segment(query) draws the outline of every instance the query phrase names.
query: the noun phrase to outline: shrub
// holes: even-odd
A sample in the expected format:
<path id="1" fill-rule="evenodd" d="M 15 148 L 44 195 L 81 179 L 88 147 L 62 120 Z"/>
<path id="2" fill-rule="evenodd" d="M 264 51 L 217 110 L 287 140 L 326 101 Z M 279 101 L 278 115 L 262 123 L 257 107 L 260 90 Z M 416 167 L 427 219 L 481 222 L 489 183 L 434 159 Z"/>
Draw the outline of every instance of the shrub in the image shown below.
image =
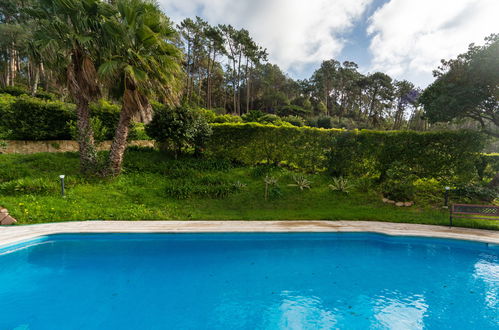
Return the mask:
<path id="1" fill-rule="evenodd" d="M 458 200 L 467 201 L 480 201 L 491 202 L 495 199 L 499 197 L 499 190 L 480 184 L 471 184 L 469 183 L 467 184 L 460 185 L 451 191 L 452 196 Z"/>
<path id="2" fill-rule="evenodd" d="M 27 140 L 42 140 L 65 139 L 70 139 L 71 135 L 68 123 L 75 118 L 74 105 L 56 101 L 48 101 L 23 95 L 15 99 L 10 105 L 2 108 L 2 115 L 0 119 L 0 126 L 10 130 L 12 139 Z"/>
<path id="3" fill-rule="evenodd" d="M 386 180 L 381 186 L 383 196 L 389 199 L 400 202 L 400 201 L 405 202 L 413 200 L 415 195 L 415 188 L 412 182 L 401 181 L 395 180 Z"/>
<path id="4" fill-rule="evenodd" d="M 121 109 L 119 105 L 115 104 L 103 99 L 101 99 L 96 102 L 91 103 L 90 106 L 91 115 L 93 120 L 93 128 L 96 135 L 96 140 L 113 140 L 115 132 L 118 125 Z M 140 139 L 138 133 L 136 123 L 131 123 L 129 130 L 128 140 L 135 140 Z"/>
<path id="5" fill-rule="evenodd" d="M 29 90 L 25 87 L 19 86 L 15 85 L 17 86 L 6 86 L 0 89 L 0 93 L 8 94 L 12 96 L 17 96 L 26 95 L 30 94 Z"/>
<path id="6" fill-rule="evenodd" d="M 286 105 L 282 106 L 277 110 L 277 114 L 280 116 L 304 116 L 306 115 L 308 111 L 302 107 L 298 105 Z"/>
<path id="7" fill-rule="evenodd" d="M 329 154 L 329 172 L 335 176 L 362 176 L 366 175 L 378 177 L 382 181 L 386 180 L 388 171 L 396 169 L 405 171 L 404 175 L 413 175 L 419 178 L 434 178 L 444 183 L 468 181 L 477 176 L 476 161 L 483 146 L 484 138 L 480 133 L 468 131 L 438 131 L 432 132 L 396 131 L 383 132 L 379 131 L 353 131 L 334 135 L 331 150 Z"/>
<path id="8" fill-rule="evenodd" d="M 308 180 L 305 176 L 301 175 L 297 175 L 299 176 L 294 176 L 293 179 L 295 183 L 287 185 L 289 186 L 296 187 L 303 191 L 303 190 L 312 188 L 311 187 L 311 184 L 312 182 Z"/>
<path id="9" fill-rule="evenodd" d="M 291 124 L 298 127 L 302 127 L 305 125 L 305 121 L 302 117 L 296 116 L 285 116 L 287 117 L 283 117 L 282 120 Z"/>
<path id="10" fill-rule="evenodd" d="M 244 123 L 245 122 L 260 122 L 260 119 L 266 114 L 259 110 L 251 110 L 247 113 L 242 115 L 241 117 Z"/>
<path id="11" fill-rule="evenodd" d="M 215 122 L 215 121 L 218 116 L 215 111 L 207 109 L 201 108 L 197 109 L 197 110 L 200 114 L 200 115 L 204 117 L 204 118 L 207 123 L 211 123 Z"/>
<path id="12" fill-rule="evenodd" d="M 223 115 L 219 115 L 215 118 L 214 123 L 238 123 L 243 121 L 241 117 L 229 114 L 225 114 Z"/>
<path id="13" fill-rule="evenodd" d="M 317 127 L 320 128 L 330 129 L 333 128 L 332 120 L 331 117 L 319 117 L 317 120 Z"/>
<path id="14" fill-rule="evenodd" d="M 177 157 L 180 154 L 187 148 L 193 147 L 197 153 L 201 152 L 204 147 L 205 141 L 211 134 L 211 128 L 207 123 L 205 119 L 200 113 L 185 107 L 180 107 L 172 109 L 162 105 L 157 105 L 154 110 L 154 115 L 152 121 L 145 126 L 146 134 L 161 144 L 163 149 L 173 151 Z"/>
<path id="15" fill-rule="evenodd" d="M 333 131 L 328 131 L 314 128 L 304 127 L 267 125 L 256 123 L 239 123 L 235 124 L 212 124 L 213 134 L 207 143 L 207 154 L 214 158 L 225 159 L 247 165 L 254 165 L 265 163 L 270 165 L 283 164 L 312 171 L 324 169 L 326 164 L 326 155 L 331 143 L 331 135 Z"/>
<path id="16" fill-rule="evenodd" d="M 17 86 L 7 86 L 3 88 L 0 89 L 0 94 L 3 93 L 8 94 L 12 96 L 31 95 L 32 93 L 27 87 L 21 86 L 15 85 Z M 55 100 L 58 98 L 55 94 L 45 91 L 41 89 L 38 89 L 34 96 L 35 97 L 40 99 L 49 100 Z"/>
<path id="17" fill-rule="evenodd" d="M 332 183 L 328 186 L 331 191 L 336 191 L 346 193 L 350 193 L 353 187 L 353 186 L 348 179 L 341 177 L 335 177 L 337 178 L 332 178 Z"/>
<path id="18" fill-rule="evenodd" d="M 238 123 L 243 121 L 241 117 L 229 114 L 225 114 L 223 115 L 219 115 L 215 118 L 214 123 Z"/>

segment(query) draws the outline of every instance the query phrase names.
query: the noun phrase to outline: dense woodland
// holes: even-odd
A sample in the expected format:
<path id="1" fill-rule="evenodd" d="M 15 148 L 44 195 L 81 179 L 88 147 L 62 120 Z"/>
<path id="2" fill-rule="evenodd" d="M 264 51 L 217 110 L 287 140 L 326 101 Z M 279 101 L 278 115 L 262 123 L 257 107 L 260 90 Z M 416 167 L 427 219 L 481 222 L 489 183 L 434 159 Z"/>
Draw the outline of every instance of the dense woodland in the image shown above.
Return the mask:
<path id="1" fill-rule="evenodd" d="M 194 19 L 186 19 L 175 26 L 175 34 L 170 41 L 181 49 L 184 78 L 181 94 L 183 102 L 192 106 L 214 109 L 221 113 L 243 114 L 256 110 L 283 116 L 295 115 L 311 119 L 325 116 L 334 117 L 332 123 L 335 127 L 395 129 L 406 128 L 421 130 L 426 129 L 428 125 L 423 119 L 417 98 L 422 91 L 409 81 L 397 81 L 382 72 L 363 74 L 358 71 L 357 63 L 348 61 L 341 63 L 333 58 L 323 62 L 309 79 L 295 80 L 286 75 L 277 65 L 267 62 L 268 51 L 255 42 L 247 30 L 239 30 L 229 25 L 213 26 L 198 17 Z M 59 67 L 55 69 L 43 48 L 47 46 L 36 41 L 36 20 L 24 10 L 33 6 L 33 0 L 5 0 L 0 6 L 0 86 L 26 85 L 34 94 L 41 89 L 56 93 L 66 100 L 72 99 Z M 107 91 L 108 97 L 112 98 L 111 91 Z"/>
<path id="2" fill-rule="evenodd" d="M 444 128 L 466 128 L 483 131 L 491 136 L 499 137 L 499 104 L 497 96 L 499 77 L 499 34 L 487 37 L 483 46 L 470 45 L 469 51 L 455 59 L 442 62 L 442 66 L 435 71 L 435 82 L 423 91 L 407 80 L 397 81 L 383 72 L 361 73 L 356 62 L 346 61 L 342 63 L 334 59 L 323 61 L 309 79 L 293 80 L 277 66 L 268 61 L 268 52 L 254 40 L 248 31 L 228 25 L 214 26 L 198 17 L 175 24 L 152 1 L 136 0 L 103 1 L 99 0 L 5 0 L 0 5 L 0 86 L 3 92 L 12 95 L 24 93 L 74 104 L 77 124 L 75 138 L 79 140 L 82 169 L 91 168 L 96 162 L 95 142 L 97 129 L 92 103 L 104 101 L 121 108 L 112 136 L 114 140 L 109 157 L 110 171 L 119 174 L 132 122 L 150 122 L 157 108 L 206 109 L 228 122 L 235 122 L 286 123 L 296 126 L 331 128 L 391 130 L 436 130 Z M 184 121 L 197 116 L 180 112 L 171 118 L 172 122 Z M 35 106 L 24 99 L 24 108 Z M 495 149 L 493 141 L 488 150 Z M 11 111 L 11 118 L 18 115 Z M 3 103 L 15 102 L 9 99 Z"/>

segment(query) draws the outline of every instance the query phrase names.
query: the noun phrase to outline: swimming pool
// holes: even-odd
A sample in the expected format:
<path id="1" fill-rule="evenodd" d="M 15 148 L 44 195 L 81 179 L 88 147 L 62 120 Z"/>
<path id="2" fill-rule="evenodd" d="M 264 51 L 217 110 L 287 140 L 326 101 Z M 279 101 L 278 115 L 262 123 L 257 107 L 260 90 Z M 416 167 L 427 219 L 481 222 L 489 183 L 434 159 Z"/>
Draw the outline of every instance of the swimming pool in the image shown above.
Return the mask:
<path id="1" fill-rule="evenodd" d="M 438 239 L 399 237 L 365 233 L 330 233 L 228 234 L 80 234 L 52 235 L 0 249 L 0 329 L 277 329 L 384 328 L 403 329 L 432 328 L 467 328 L 480 329 L 497 328 L 499 323 L 499 247 L 490 244 Z"/>

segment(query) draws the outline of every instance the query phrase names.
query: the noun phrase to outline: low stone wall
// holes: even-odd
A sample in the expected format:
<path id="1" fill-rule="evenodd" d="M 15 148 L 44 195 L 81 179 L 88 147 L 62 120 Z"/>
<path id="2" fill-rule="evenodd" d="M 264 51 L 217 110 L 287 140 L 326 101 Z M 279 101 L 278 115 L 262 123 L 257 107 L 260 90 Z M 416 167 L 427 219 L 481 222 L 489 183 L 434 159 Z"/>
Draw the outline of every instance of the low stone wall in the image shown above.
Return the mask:
<path id="1" fill-rule="evenodd" d="M 78 144 L 76 141 L 64 140 L 40 141 L 28 141 L 6 140 L 6 147 L 0 146 L 0 153 L 9 154 L 29 154 L 45 152 L 78 152 Z M 142 140 L 138 141 L 130 141 L 128 146 L 154 147 L 154 141 Z M 111 146 L 112 141 L 105 141 L 98 144 L 96 148 L 100 151 L 109 150 Z"/>

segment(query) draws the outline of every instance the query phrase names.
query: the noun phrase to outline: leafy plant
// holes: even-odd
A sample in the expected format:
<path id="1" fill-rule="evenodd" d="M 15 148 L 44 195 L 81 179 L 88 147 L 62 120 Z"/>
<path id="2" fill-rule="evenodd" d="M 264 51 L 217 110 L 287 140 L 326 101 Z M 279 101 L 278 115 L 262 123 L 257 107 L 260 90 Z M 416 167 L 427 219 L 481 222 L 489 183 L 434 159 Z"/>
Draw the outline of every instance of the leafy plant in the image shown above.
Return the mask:
<path id="1" fill-rule="evenodd" d="M 272 198 L 279 197 L 281 193 L 278 185 L 278 181 L 277 178 L 270 176 L 267 175 L 264 179 L 265 187 L 265 195 L 264 193 L 265 200 L 269 200 L 269 198 Z"/>
<path id="2" fill-rule="evenodd" d="M 295 182 L 296 183 L 292 184 L 287 185 L 289 186 L 297 187 L 302 191 L 306 189 L 310 189 L 311 187 L 311 181 L 310 181 L 305 177 L 301 175 L 297 175 L 299 176 L 294 176 L 293 179 Z"/>
<path id="3" fill-rule="evenodd" d="M 329 189 L 332 191 L 337 191 L 349 194 L 348 193 L 352 192 L 353 186 L 349 180 L 345 178 L 340 176 L 341 177 L 336 177 L 332 178 L 332 183 L 328 185 Z"/>
<path id="4" fill-rule="evenodd" d="M 499 192 L 497 189 L 479 184 L 464 184 L 466 185 L 461 185 L 452 190 L 451 194 L 459 199 L 463 199 L 467 201 L 480 201 L 491 202 L 499 197 Z"/>
<path id="5" fill-rule="evenodd" d="M 196 111 L 186 107 L 179 107 L 171 109 L 163 105 L 156 104 L 154 114 L 152 121 L 145 126 L 146 133 L 151 137 L 162 145 L 162 149 L 172 151 L 178 157 L 186 148 L 193 147 L 199 153 L 204 147 L 205 142 L 212 132 L 211 128 L 203 115 Z"/>

